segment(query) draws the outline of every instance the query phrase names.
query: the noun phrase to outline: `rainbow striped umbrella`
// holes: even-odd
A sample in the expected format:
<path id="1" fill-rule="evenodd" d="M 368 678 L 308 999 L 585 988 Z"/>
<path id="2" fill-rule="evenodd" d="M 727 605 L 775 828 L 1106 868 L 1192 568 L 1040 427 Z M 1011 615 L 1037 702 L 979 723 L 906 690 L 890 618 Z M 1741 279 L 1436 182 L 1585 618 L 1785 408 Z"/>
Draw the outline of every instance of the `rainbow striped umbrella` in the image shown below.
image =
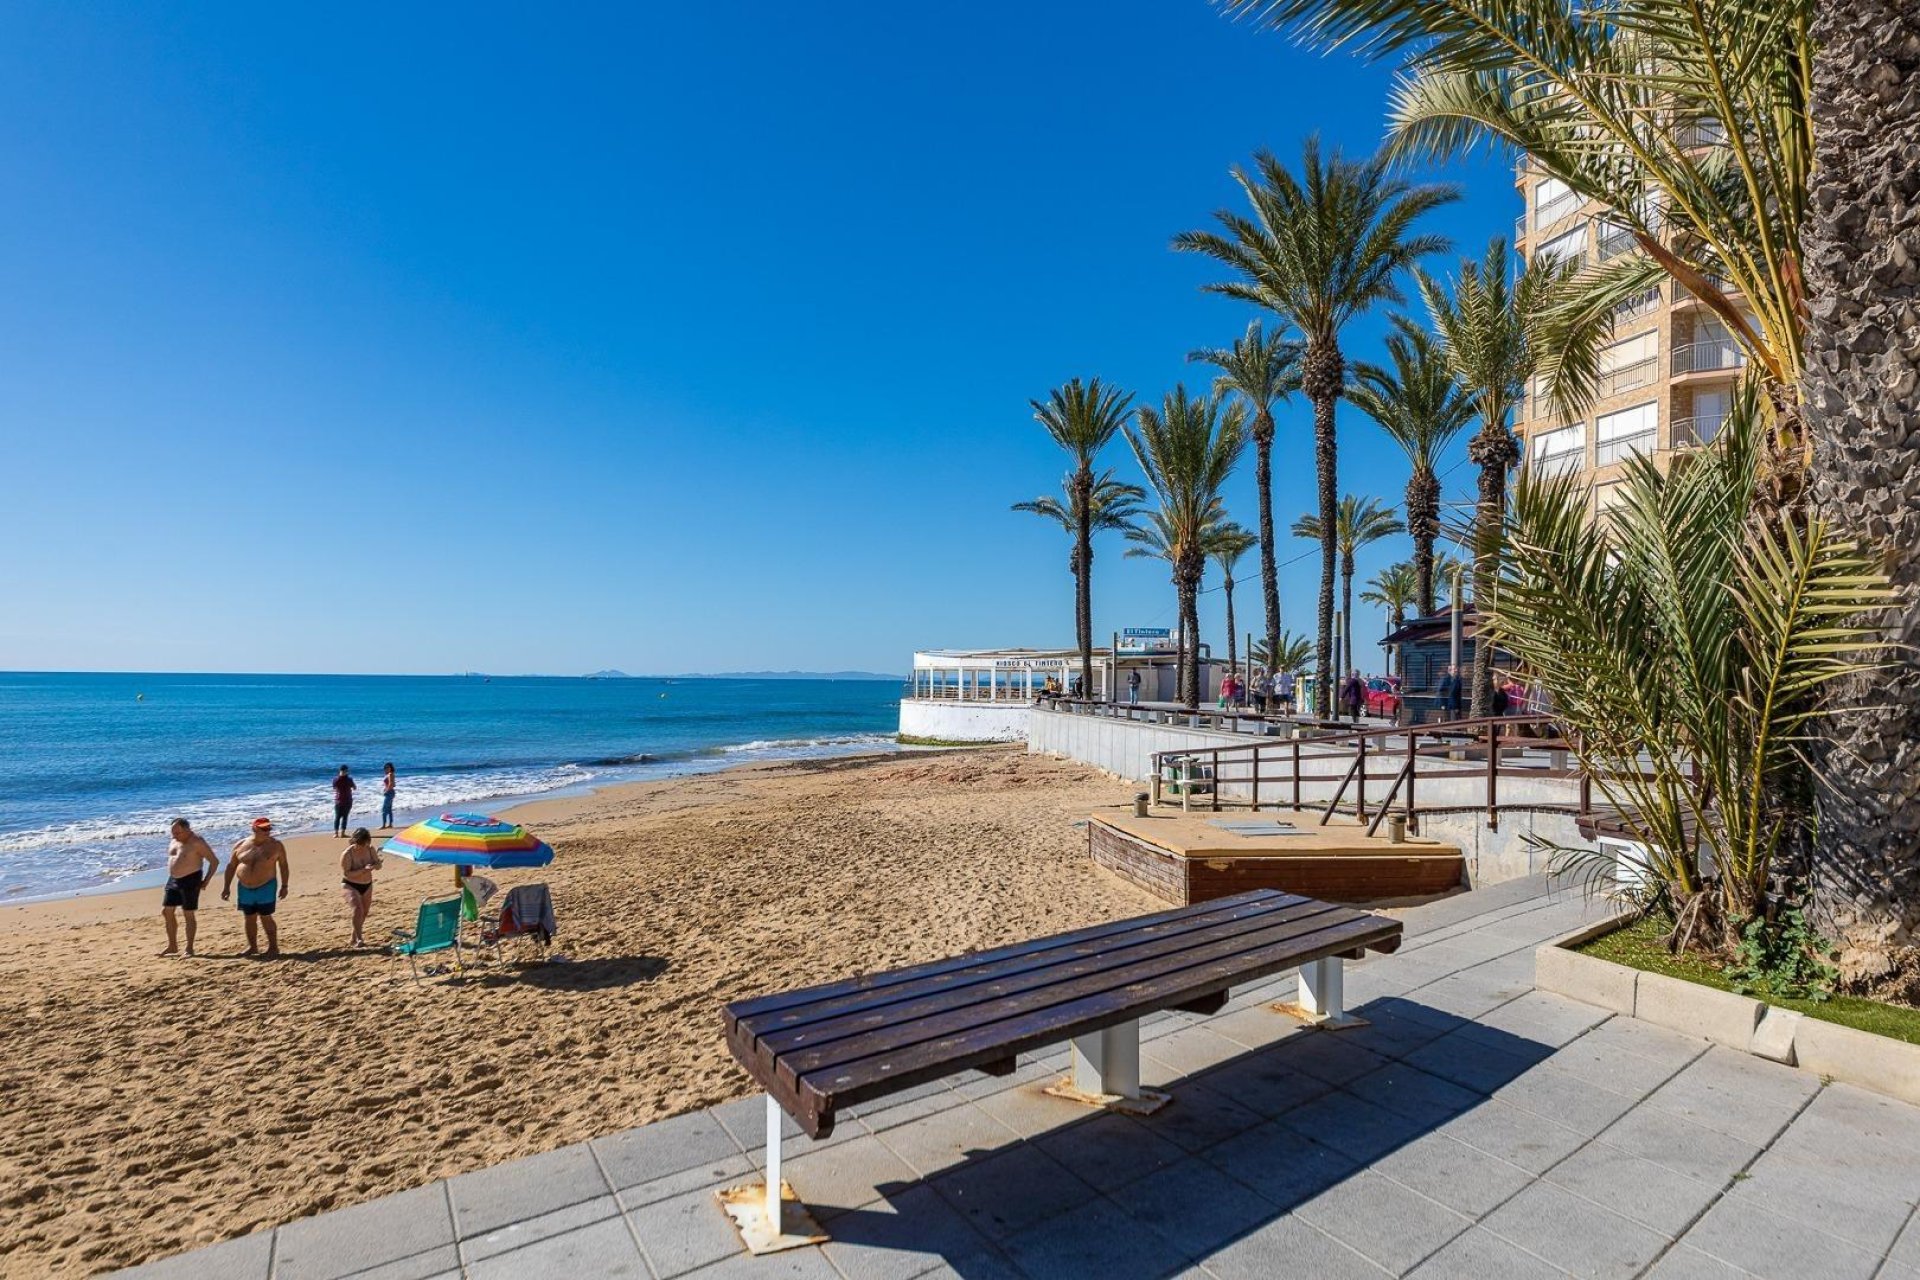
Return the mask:
<path id="1" fill-rule="evenodd" d="M 381 850 L 417 862 L 503 869 L 544 866 L 553 860 L 553 850 L 523 827 L 485 815 L 448 813 L 411 825 L 386 841 Z"/>

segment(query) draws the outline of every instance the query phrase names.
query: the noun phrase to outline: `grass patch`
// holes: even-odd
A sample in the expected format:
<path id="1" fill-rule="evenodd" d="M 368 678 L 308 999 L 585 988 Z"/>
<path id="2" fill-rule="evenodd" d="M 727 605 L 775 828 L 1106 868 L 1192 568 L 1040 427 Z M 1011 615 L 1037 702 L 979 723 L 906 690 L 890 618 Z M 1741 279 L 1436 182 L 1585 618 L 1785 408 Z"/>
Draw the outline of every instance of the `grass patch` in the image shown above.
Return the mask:
<path id="1" fill-rule="evenodd" d="M 989 746 L 1004 745 L 1015 740 L 994 741 L 956 740 L 919 736 L 902 733 L 895 735 L 899 744 L 905 746 L 937 748 L 973 748 Z"/>
<path id="2" fill-rule="evenodd" d="M 1732 990 L 1732 982 L 1713 961 L 1696 953 L 1669 954 L 1662 940 L 1668 930 L 1661 921 L 1644 917 L 1623 928 L 1596 938 L 1574 949 L 1579 952 L 1644 971 L 1657 973 L 1721 990 Z M 1855 996 L 1835 995 L 1824 1001 L 1759 997 L 1767 1003 L 1814 1018 L 1920 1045 L 1920 1010 Z"/>

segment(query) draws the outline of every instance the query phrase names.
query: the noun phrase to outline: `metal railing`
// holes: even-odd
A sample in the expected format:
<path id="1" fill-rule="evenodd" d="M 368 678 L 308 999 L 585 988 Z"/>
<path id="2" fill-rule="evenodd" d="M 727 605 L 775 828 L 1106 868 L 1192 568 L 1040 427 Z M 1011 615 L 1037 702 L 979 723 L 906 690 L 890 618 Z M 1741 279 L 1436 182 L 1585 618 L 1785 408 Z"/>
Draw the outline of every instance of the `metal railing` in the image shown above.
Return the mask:
<path id="1" fill-rule="evenodd" d="M 1344 732 L 1214 748 L 1161 751 L 1152 756 L 1151 799 L 1158 804 L 1171 786 L 1188 806 L 1203 789 L 1212 810 L 1221 809 L 1223 787 L 1243 788 L 1251 810 L 1259 810 L 1264 802 L 1301 811 L 1310 806 L 1321 809 L 1320 825 L 1326 825 L 1338 811 L 1351 811 L 1372 836 L 1397 803 L 1411 831 L 1417 831 L 1421 812 L 1485 812 L 1489 828 L 1498 829 L 1501 779 L 1517 776 L 1579 780 L 1578 806 L 1525 801 L 1509 807 L 1586 816 L 1592 812 L 1591 781 L 1583 771 L 1568 766 L 1573 747 L 1550 716 L 1518 716 L 1448 721 L 1425 725 Z M 1420 780 L 1474 779 L 1483 782 L 1483 799 L 1476 803 L 1420 806 L 1417 797 Z M 1324 805 L 1306 798 L 1305 787 L 1331 784 L 1335 789 Z M 1336 768 L 1349 753 L 1352 757 L 1343 774 L 1305 771 L 1306 762 Z M 1385 793 L 1369 806 L 1368 783 L 1388 782 Z M 1395 763 L 1392 772 L 1374 772 L 1369 760 Z"/>
<path id="2" fill-rule="evenodd" d="M 1743 348 L 1731 338 L 1698 341 L 1675 347 L 1672 353 L 1672 371 L 1674 375 L 1721 370 L 1734 370 L 1747 365 L 1747 357 Z"/>
<path id="3" fill-rule="evenodd" d="M 1674 138 L 1677 145 L 1683 148 L 1695 148 L 1728 145 L 1728 135 L 1723 122 L 1713 119 L 1696 119 L 1681 123 L 1674 129 Z"/>
<path id="4" fill-rule="evenodd" d="M 1599 375 L 1596 382 L 1596 393 L 1601 398 L 1606 398 L 1650 384 L 1658 377 L 1659 361 L 1657 355 L 1642 360 L 1603 371 Z"/>
<path id="5" fill-rule="evenodd" d="M 1661 288 L 1657 285 L 1618 304 L 1614 307 L 1613 320 L 1616 325 L 1628 322 L 1650 314 L 1659 308 L 1661 300 Z"/>
<path id="6" fill-rule="evenodd" d="M 1611 465 L 1622 461 L 1630 456 L 1651 453 L 1657 445 L 1657 430 L 1649 429 L 1628 435 L 1596 442 L 1596 466 Z"/>
<path id="7" fill-rule="evenodd" d="M 1204 706 L 1187 708 L 1166 704 L 1141 704 L 1059 696 L 1039 699 L 1036 705 L 1049 710 L 1176 727 L 1198 728 L 1227 733 L 1283 736 L 1296 729 L 1322 731 L 1351 731 L 1356 727 L 1352 721 L 1322 718 L 1297 712 L 1259 712 L 1247 707 L 1220 708 Z"/>
<path id="8" fill-rule="evenodd" d="M 1582 469 L 1585 463 L 1585 449 L 1583 444 L 1582 447 L 1534 456 L 1529 465 L 1536 476 L 1549 477 L 1575 473 Z"/>
<path id="9" fill-rule="evenodd" d="M 1535 207 L 1533 225 L 1535 229 L 1545 228 L 1568 217 L 1577 210 L 1583 202 L 1581 197 L 1576 193 L 1569 191 Z"/>
<path id="10" fill-rule="evenodd" d="M 1602 221 L 1597 224 L 1596 249 L 1598 259 L 1603 262 L 1638 248 L 1634 234 L 1628 229 Z"/>
<path id="11" fill-rule="evenodd" d="M 1675 448 L 1700 446 L 1709 443 L 1718 435 L 1728 416 L 1725 412 L 1715 414 L 1691 415 L 1675 419 L 1672 424 L 1672 443 Z"/>

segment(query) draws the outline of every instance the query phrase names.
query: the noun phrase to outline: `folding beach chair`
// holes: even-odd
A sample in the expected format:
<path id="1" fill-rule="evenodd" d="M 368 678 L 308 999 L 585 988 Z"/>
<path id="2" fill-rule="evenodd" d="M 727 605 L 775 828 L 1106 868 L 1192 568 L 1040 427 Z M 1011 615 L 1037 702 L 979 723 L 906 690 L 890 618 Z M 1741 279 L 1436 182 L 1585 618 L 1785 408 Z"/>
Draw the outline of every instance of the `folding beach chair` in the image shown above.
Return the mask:
<path id="1" fill-rule="evenodd" d="M 420 956 L 448 950 L 453 950 L 456 966 L 462 965 L 459 938 L 462 898 L 456 896 L 422 901 L 413 930 L 395 929 L 392 952 L 408 958 L 414 979 L 419 979 L 418 960 Z"/>
<path id="2" fill-rule="evenodd" d="M 501 943 L 517 939 L 529 940 L 539 954 L 544 954 L 557 930 L 557 921 L 549 888 L 545 883 L 515 886 L 507 892 L 498 914 L 483 919 L 481 933 L 483 943 L 493 949 L 497 959 Z"/>

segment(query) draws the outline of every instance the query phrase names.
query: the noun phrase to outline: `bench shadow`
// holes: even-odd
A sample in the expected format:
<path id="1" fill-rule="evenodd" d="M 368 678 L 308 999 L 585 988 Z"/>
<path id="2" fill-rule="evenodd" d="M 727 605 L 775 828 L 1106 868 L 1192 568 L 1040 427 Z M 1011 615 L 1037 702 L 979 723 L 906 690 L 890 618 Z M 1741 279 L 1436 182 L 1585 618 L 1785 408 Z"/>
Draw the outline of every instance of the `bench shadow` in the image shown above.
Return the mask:
<path id="1" fill-rule="evenodd" d="M 600 958 L 562 962 L 549 961 L 507 962 L 495 969 L 474 970 L 447 979 L 448 985 L 468 985 L 484 987 L 531 986 L 553 990 L 594 991 L 616 988 L 654 980 L 670 968 L 672 962 L 664 957 L 637 956 Z"/>
<path id="2" fill-rule="evenodd" d="M 1012 1276 L 1099 1275 L 1104 1280 L 1142 1280 L 1180 1274 L 1290 1214 L 1294 1209 L 1489 1102 L 1490 1095 L 1551 1056 L 1556 1047 L 1394 996 L 1353 1009 L 1372 1025 L 1338 1033 L 1305 1029 L 1171 1082 L 1172 1104 L 1146 1117 L 1094 1111 L 1023 1139 L 966 1151 L 960 1162 L 928 1177 L 879 1185 L 880 1200 L 860 1207 L 837 1206 L 803 1195 L 833 1243 L 847 1248 L 935 1256 L 957 1275 L 983 1280 Z M 1470 1147 L 1451 1155 L 1502 1163 Z M 1036 1091 L 1046 1080 L 1014 1087 Z M 884 1105 L 868 1114 L 884 1121 Z"/>

